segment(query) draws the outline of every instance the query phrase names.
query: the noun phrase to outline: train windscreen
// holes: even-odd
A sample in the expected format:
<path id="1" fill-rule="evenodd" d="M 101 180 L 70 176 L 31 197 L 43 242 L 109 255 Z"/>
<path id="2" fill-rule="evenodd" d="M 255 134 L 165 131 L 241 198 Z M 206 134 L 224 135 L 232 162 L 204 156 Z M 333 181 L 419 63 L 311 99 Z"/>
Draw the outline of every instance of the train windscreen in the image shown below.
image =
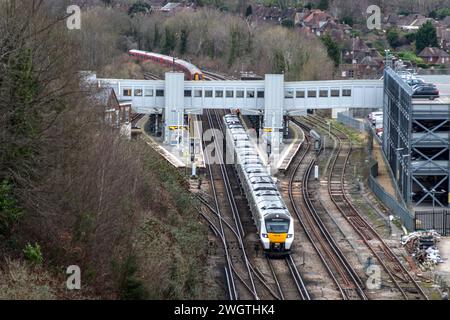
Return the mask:
<path id="1" fill-rule="evenodd" d="M 281 219 L 269 219 L 271 220 L 266 220 L 266 227 L 267 233 L 287 233 L 289 229 L 289 220 Z"/>

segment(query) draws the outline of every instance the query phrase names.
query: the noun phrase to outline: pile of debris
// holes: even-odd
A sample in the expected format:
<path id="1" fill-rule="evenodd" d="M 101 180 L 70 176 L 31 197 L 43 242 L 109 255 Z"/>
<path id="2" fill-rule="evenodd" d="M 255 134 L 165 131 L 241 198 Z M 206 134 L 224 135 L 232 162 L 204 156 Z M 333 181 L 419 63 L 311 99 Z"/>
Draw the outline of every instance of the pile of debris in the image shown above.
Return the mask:
<path id="1" fill-rule="evenodd" d="M 439 263 L 443 262 L 438 249 L 436 245 L 441 238 L 440 234 L 433 230 L 429 230 L 427 231 L 419 231 L 413 232 L 407 235 L 402 237 L 401 242 L 406 249 L 418 263 L 422 271 L 431 270 Z"/>

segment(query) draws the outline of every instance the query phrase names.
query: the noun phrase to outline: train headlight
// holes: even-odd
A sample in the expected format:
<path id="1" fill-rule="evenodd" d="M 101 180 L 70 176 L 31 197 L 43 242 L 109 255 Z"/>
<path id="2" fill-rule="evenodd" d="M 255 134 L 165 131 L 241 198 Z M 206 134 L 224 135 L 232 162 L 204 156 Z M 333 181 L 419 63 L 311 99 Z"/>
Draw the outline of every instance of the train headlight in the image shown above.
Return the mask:
<path id="1" fill-rule="evenodd" d="M 268 234 L 264 233 L 263 233 L 260 235 L 264 238 L 268 238 Z"/>
<path id="2" fill-rule="evenodd" d="M 293 234 L 289 234 L 288 233 L 287 238 L 292 238 L 293 236 Z"/>

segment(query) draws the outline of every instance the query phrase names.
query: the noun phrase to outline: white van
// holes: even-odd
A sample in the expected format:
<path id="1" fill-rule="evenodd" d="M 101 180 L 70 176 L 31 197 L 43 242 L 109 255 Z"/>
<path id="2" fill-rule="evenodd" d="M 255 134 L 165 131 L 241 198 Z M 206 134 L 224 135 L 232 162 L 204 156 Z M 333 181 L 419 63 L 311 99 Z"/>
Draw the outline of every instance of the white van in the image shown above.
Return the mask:
<path id="1" fill-rule="evenodd" d="M 374 125 L 378 122 L 382 122 L 383 120 L 383 112 L 381 111 L 377 111 L 369 114 L 368 118 L 370 122 Z"/>

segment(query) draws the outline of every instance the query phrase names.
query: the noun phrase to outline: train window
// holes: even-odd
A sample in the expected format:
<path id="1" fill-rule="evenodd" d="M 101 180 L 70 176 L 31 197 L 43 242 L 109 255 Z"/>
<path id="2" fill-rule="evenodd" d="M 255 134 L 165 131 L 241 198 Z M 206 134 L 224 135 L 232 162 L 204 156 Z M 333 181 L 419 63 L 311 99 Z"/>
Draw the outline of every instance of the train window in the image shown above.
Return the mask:
<path id="1" fill-rule="evenodd" d="M 202 97 L 202 90 L 194 90 L 194 97 L 198 97 L 196 98 Z"/>
<path id="2" fill-rule="evenodd" d="M 215 93 L 215 97 L 218 98 L 223 98 L 223 90 L 216 90 Z"/>
<path id="3" fill-rule="evenodd" d="M 351 89 L 343 89 L 342 92 L 342 96 L 345 97 L 350 97 L 351 95 Z"/>
<path id="4" fill-rule="evenodd" d="M 156 96 L 159 97 L 164 97 L 164 90 L 156 90 Z"/>
<path id="5" fill-rule="evenodd" d="M 308 90 L 308 98 L 314 98 L 318 95 L 317 94 L 316 90 Z"/>
<path id="6" fill-rule="evenodd" d="M 123 96 L 131 96 L 132 94 L 132 90 L 130 89 L 124 89 L 123 92 Z"/>
<path id="7" fill-rule="evenodd" d="M 328 97 L 328 91 L 327 89 L 323 89 L 319 91 L 319 97 Z"/>
<path id="8" fill-rule="evenodd" d="M 340 90 L 338 89 L 331 89 L 331 97 L 339 97 L 340 95 Z"/>
<path id="9" fill-rule="evenodd" d="M 244 96 L 244 91 L 242 90 L 237 90 L 236 93 L 236 97 L 239 98 L 243 98 Z"/>
<path id="10" fill-rule="evenodd" d="M 190 90 L 185 90 L 184 93 L 184 97 L 192 97 L 192 91 Z"/>
<path id="11" fill-rule="evenodd" d="M 226 93 L 226 98 L 233 98 L 234 94 L 234 91 L 230 90 L 227 90 Z"/>
<path id="12" fill-rule="evenodd" d="M 145 89 L 144 91 L 144 95 L 147 97 L 152 97 L 154 93 L 153 94 L 153 89 Z"/>
<path id="13" fill-rule="evenodd" d="M 254 98 L 255 96 L 255 91 L 251 90 L 247 90 L 247 98 Z"/>
<path id="14" fill-rule="evenodd" d="M 305 98 L 305 91 L 303 90 L 298 90 L 300 91 L 296 91 L 296 98 Z"/>
<path id="15" fill-rule="evenodd" d="M 292 99 L 294 97 L 294 93 L 293 90 L 286 90 L 285 93 L 285 98 L 288 99 Z"/>
<path id="16" fill-rule="evenodd" d="M 264 98 L 265 94 L 265 92 L 263 91 L 257 91 L 257 98 Z"/>
<path id="17" fill-rule="evenodd" d="M 134 92 L 134 96 L 142 96 L 143 94 L 143 90 L 141 89 L 135 89 Z"/>
<path id="18" fill-rule="evenodd" d="M 273 219 L 271 220 L 266 220 L 266 229 L 268 233 L 287 233 L 289 230 L 289 222 L 288 220 L 278 219 Z"/>
<path id="19" fill-rule="evenodd" d="M 213 96 L 213 91 L 211 90 L 205 90 L 205 97 L 208 98 L 212 98 Z"/>

